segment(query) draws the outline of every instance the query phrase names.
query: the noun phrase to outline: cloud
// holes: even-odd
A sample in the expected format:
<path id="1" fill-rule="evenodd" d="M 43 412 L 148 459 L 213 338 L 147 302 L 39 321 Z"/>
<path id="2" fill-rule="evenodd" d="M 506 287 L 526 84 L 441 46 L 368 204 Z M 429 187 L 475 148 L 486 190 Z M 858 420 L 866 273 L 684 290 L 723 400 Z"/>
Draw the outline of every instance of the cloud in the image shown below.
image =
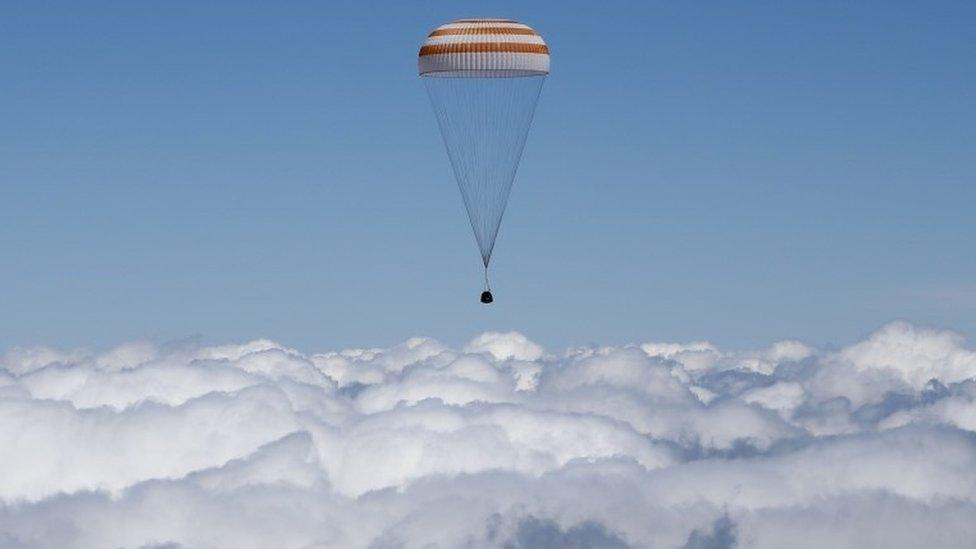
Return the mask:
<path id="1" fill-rule="evenodd" d="M 414 338 L 388 349 L 354 349 L 308 354 L 265 340 L 223 346 L 128 344 L 103 352 L 16 347 L 0 356 L 0 542 L 2 547 L 797 547 L 966 547 L 976 531 L 976 356 L 956 334 L 896 322 L 845 348 L 822 351 L 796 341 L 778 342 L 763 350 L 726 352 L 709 343 L 655 343 L 549 352 L 520 333 L 486 333 L 456 350 L 429 338 Z"/>
<path id="2" fill-rule="evenodd" d="M 464 351 L 470 353 L 488 352 L 497 360 L 503 360 L 512 359 L 526 361 L 534 361 L 540 359 L 543 355 L 543 348 L 530 340 L 525 336 L 516 332 L 499 333 L 493 332 L 487 332 L 477 337 L 464 347 Z"/>
<path id="3" fill-rule="evenodd" d="M 736 546 L 735 525 L 727 516 L 718 520 L 712 527 L 711 531 L 707 532 L 700 530 L 694 530 L 691 534 L 683 549 L 728 549 Z"/>

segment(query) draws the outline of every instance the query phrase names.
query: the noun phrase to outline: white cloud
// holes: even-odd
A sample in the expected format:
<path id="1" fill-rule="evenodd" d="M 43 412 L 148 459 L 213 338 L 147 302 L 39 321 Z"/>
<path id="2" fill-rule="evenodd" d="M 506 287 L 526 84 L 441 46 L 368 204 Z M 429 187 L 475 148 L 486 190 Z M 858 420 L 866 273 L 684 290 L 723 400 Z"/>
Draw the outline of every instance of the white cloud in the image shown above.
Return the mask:
<path id="1" fill-rule="evenodd" d="M 845 349 L 836 357 L 860 370 L 881 370 L 893 373 L 916 388 L 920 388 L 931 379 L 937 379 L 945 383 L 962 381 L 976 376 L 976 352 L 961 348 L 962 337 L 953 333 L 918 328 L 903 322 L 895 322 L 884 327 L 865 341 Z"/>
<path id="2" fill-rule="evenodd" d="M 266 340 L 213 347 L 132 343 L 104 352 L 17 347 L 0 356 L 0 547 L 458 547 L 732 547 L 918 547 L 965 547 L 976 533 L 972 517 L 976 511 L 976 355 L 957 334 L 895 323 L 846 348 L 825 352 L 791 340 L 761 350 L 726 352 L 706 342 L 572 349 L 557 357 L 519 333 L 487 333 L 457 351 L 429 338 L 415 338 L 388 349 L 353 349 L 307 355 Z"/>
<path id="3" fill-rule="evenodd" d="M 492 332 L 487 332 L 475 338 L 464 348 L 465 352 L 474 353 L 487 352 L 498 360 L 515 359 L 525 361 L 534 361 L 540 359 L 543 355 L 543 348 L 530 340 L 522 334 L 515 332 L 500 333 Z"/>

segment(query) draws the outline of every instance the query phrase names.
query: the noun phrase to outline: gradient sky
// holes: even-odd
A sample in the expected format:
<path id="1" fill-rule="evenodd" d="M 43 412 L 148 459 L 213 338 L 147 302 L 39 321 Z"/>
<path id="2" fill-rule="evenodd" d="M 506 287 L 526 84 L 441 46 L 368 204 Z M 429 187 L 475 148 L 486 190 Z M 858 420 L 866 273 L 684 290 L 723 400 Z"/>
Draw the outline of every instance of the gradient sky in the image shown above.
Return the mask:
<path id="1" fill-rule="evenodd" d="M 733 349 L 790 337 L 825 345 L 848 342 L 895 318 L 976 334 L 976 40 L 973 2 L 752 2 L 745 4 L 610 2 L 12 2 L 0 3 L 0 346 L 37 344 L 102 346 L 143 337 L 163 342 L 191 337 L 218 342 L 265 337 L 308 350 L 389 344 L 418 334 L 457 344 L 485 330 L 519 330 L 552 349 L 571 344 L 707 339 Z M 473 16 L 512 17 L 538 28 L 552 48 L 553 62 L 493 257 L 494 305 L 480 305 L 481 262 L 424 89 L 415 72 L 415 52 L 429 29 L 452 19 Z"/>

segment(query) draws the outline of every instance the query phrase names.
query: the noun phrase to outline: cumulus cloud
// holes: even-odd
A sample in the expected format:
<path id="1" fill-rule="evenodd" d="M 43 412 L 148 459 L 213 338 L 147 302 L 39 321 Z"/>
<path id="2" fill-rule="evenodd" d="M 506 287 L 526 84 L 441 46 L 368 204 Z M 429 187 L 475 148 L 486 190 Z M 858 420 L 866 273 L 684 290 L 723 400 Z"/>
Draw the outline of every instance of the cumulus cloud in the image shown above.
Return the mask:
<path id="1" fill-rule="evenodd" d="M 976 530 L 976 355 L 957 334 L 896 322 L 845 348 L 823 351 L 796 341 L 777 342 L 762 350 L 726 352 L 705 341 L 547 351 L 521 333 L 485 333 L 456 350 L 430 338 L 414 338 L 388 349 L 351 349 L 308 354 L 265 340 L 223 346 L 128 344 L 103 352 L 15 347 L 0 356 L 0 547 L 810 547 L 968 547 Z"/>
<path id="2" fill-rule="evenodd" d="M 493 332 L 487 332 L 477 337 L 464 347 L 464 351 L 470 353 L 488 352 L 497 360 L 513 359 L 527 361 L 536 361 L 544 355 L 542 347 L 531 341 L 525 336 L 516 332 L 501 333 Z"/>

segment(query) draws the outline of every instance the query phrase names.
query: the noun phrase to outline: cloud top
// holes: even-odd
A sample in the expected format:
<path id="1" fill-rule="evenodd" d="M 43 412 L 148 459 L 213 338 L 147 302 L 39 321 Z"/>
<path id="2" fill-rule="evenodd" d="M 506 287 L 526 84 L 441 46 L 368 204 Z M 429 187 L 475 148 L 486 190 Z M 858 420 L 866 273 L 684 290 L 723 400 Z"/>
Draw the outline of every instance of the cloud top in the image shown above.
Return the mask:
<path id="1" fill-rule="evenodd" d="M 485 333 L 456 350 L 429 338 L 414 338 L 388 349 L 357 349 L 305 354 L 267 340 L 223 346 L 162 346 L 139 341 L 103 352 L 41 348 L 10 349 L 0 357 L 0 547 L 184 546 L 289 547 L 862 547 L 964 546 L 976 533 L 976 355 L 959 335 L 894 322 L 851 346 L 827 352 L 790 340 L 752 351 L 726 352 L 707 342 L 658 343 L 549 352 L 520 333 Z"/>

